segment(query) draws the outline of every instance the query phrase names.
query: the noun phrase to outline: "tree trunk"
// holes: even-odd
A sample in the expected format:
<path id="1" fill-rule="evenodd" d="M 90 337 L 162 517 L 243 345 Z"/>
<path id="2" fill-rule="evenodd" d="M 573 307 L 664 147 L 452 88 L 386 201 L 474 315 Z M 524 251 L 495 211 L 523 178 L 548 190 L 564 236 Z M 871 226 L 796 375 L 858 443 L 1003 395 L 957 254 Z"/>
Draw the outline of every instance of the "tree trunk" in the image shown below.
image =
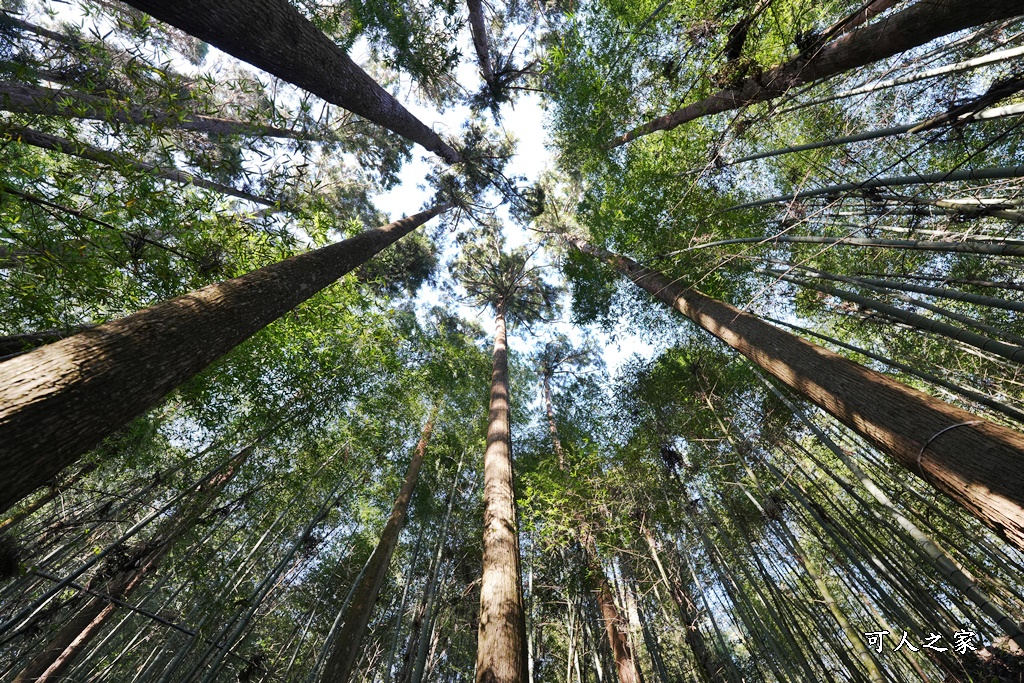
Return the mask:
<path id="1" fill-rule="evenodd" d="M 609 583 L 599 560 L 593 537 L 582 540 L 590 574 L 595 587 L 595 595 L 605 627 L 609 645 L 615 661 L 619 683 L 641 683 L 634 659 L 634 651 L 629 636 L 629 620 L 622 615 L 616 605 Z"/>
<path id="2" fill-rule="evenodd" d="M 493 69 L 491 64 L 489 40 L 485 18 L 483 13 L 482 0 L 466 0 L 468 9 L 472 39 L 483 78 L 488 85 L 493 87 L 494 79 Z"/>
<path id="3" fill-rule="evenodd" d="M 410 113 L 356 64 L 345 52 L 286 0 L 224 0 L 214 3 L 192 0 L 165 2 L 161 0 L 124 0 L 128 4 L 178 28 L 236 57 L 390 130 L 437 154 L 450 164 L 461 161 L 460 155 L 428 127 Z"/>
<path id="4" fill-rule="evenodd" d="M 938 282 L 944 284 L 954 284 L 1024 292 L 1024 285 L 1012 282 L 1003 282 L 988 280 L 982 280 L 911 274 L 863 272 L 858 272 L 856 276 L 889 277 L 898 277 L 904 279 Z"/>
<path id="5" fill-rule="evenodd" d="M 695 660 L 699 680 L 705 683 L 715 683 L 723 679 L 732 680 L 730 676 L 723 676 L 710 655 L 702 633 L 698 626 L 697 606 L 681 584 L 681 578 L 673 581 L 669 576 L 660 558 L 656 542 L 650 529 L 643 525 L 641 530 L 643 534 L 653 561 L 661 579 L 677 607 L 682 624 L 685 640 Z"/>
<path id="6" fill-rule="evenodd" d="M 934 375 L 897 361 L 836 339 L 799 326 L 772 318 L 764 318 L 774 324 L 788 327 L 808 335 L 816 337 L 829 343 L 849 350 L 885 364 L 906 374 L 918 377 L 928 382 L 949 390 L 979 404 L 990 408 L 1024 424 L 1024 412 L 996 400 L 987 395 L 960 386 Z"/>
<path id="7" fill-rule="evenodd" d="M 1020 312 L 1024 312 L 1024 302 L 1007 300 L 1000 298 L 953 290 L 945 288 L 911 284 L 890 280 L 856 276 L 844 279 L 849 280 L 854 284 L 862 284 L 894 290 L 916 293 L 969 303 L 990 308 L 998 308 Z"/>
<path id="8" fill-rule="evenodd" d="M 798 145 L 789 146 L 742 157 L 723 163 L 722 166 L 730 166 L 749 161 L 822 148 L 846 145 L 859 142 L 904 134 L 921 125 L 927 121 L 917 121 L 908 124 L 863 132 L 856 134 L 815 142 Z M 1024 104 L 1016 104 L 987 109 L 973 114 L 963 115 L 957 119 L 956 123 L 964 124 L 1024 114 Z"/>
<path id="9" fill-rule="evenodd" d="M 39 85 L 3 80 L 0 84 L 0 109 L 13 113 L 103 121 L 109 123 L 126 123 L 169 128 L 221 135 L 240 135 L 258 137 L 274 137 L 315 141 L 321 140 L 320 136 L 260 124 L 184 112 L 169 112 L 110 99 L 68 89 L 55 89 Z"/>
<path id="10" fill-rule="evenodd" d="M 907 471 L 922 478 L 957 502 L 991 529 L 1019 549 L 1024 549 L 1024 470 L 1019 465 L 1024 449 L 1024 434 L 987 421 L 902 384 L 764 322 L 725 303 L 710 298 L 692 289 L 686 289 L 658 273 L 643 268 L 632 260 L 594 247 L 579 239 L 568 238 L 576 248 L 614 266 L 640 286 L 735 349 L 795 391 L 817 404 L 901 464 Z"/>
<path id="11" fill-rule="evenodd" d="M 184 185 L 190 185 L 270 207 L 282 206 L 280 200 L 264 198 L 172 168 L 162 168 L 154 164 L 128 158 L 122 155 L 79 141 L 62 138 L 21 126 L 0 124 L 0 135 L 18 142 L 111 166 L 115 169 L 126 168 Z"/>
<path id="12" fill-rule="evenodd" d="M 89 325 L 71 327 L 66 330 L 58 329 L 51 329 L 35 332 L 11 335 L 0 337 L 0 362 L 7 357 L 18 355 L 47 344 L 55 342 L 91 328 Z"/>
<path id="13" fill-rule="evenodd" d="M 515 514 L 509 409 L 505 308 L 499 304 L 496 319 L 489 423 L 484 461 L 484 507 L 483 560 L 476 674 L 476 683 L 523 683 L 527 676 L 526 659 L 525 616 L 519 567 L 519 545 Z"/>
<path id="14" fill-rule="evenodd" d="M 1024 54 L 1024 48 L 1020 47 L 998 51 L 972 59 L 926 70 L 916 72 L 906 76 L 874 82 L 827 96 L 802 102 L 798 104 L 778 110 L 777 114 L 781 115 L 813 106 L 851 97 L 862 94 L 870 93 L 937 77 L 949 75 L 975 69 L 982 66 L 1013 60 Z"/>
<path id="15" fill-rule="evenodd" d="M 800 55 L 791 61 L 773 68 L 756 78 L 748 78 L 739 88 L 722 90 L 704 99 L 634 129 L 607 144 L 608 148 L 617 147 L 641 136 L 660 130 L 667 130 L 700 117 L 736 109 L 752 103 L 770 100 L 801 84 L 827 79 L 849 70 L 867 65 L 924 44 L 940 36 L 995 20 L 1017 16 L 1024 11 L 1018 0 L 980 0 L 968 3 L 963 0 L 919 0 L 910 7 L 894 14 L 887 19 L 858 29 L 826 44 L 809 57 Z"/>
<path id="16" fill-rule="evenodd" d="M 448 207 L 442 205 L 331 245 L 275 263 L 237 278 L 211 285 L 0 363 L 0 469 L 5 475 L 0 483 L 0 512 L 46 482 L 107 436 L 159 402 L 162 398 L 247 338 Z"/>
<path id="17" fill-rule="evenodd" d="M 819 442 L 828 448 L 851 472 L 869 494 L 892 516 L 894 520 L 934 563 L 941 575 L 984 613 L 991 618 L 1004 633 L 1019 646 L 1024 647 L 1024 633 L 1009 615 L 990 599 L 970 577 L 926 534 L 895 506 L 891 499 L 884 493 L 857 463 L 852 459 L 774 385 L 762 377 L 762 382 L 814 433 Z M 841 485 L 846 484 L 830 469 L 829 474 Z"/>
<path id="18" fill-rule="evenodd" d="M 319 678 L 322 683 L 348 683 L 361 651 L 362 638 L 371 617 L 381 587 L 386 577 L 390 561 L 406 519 L 406 514 L 436 419 L 437 409 L 433 408 L 424 428 L 391 513 L 356 591 L 344 616 L 342 625 L 335 633 L 331 653 Z"/>

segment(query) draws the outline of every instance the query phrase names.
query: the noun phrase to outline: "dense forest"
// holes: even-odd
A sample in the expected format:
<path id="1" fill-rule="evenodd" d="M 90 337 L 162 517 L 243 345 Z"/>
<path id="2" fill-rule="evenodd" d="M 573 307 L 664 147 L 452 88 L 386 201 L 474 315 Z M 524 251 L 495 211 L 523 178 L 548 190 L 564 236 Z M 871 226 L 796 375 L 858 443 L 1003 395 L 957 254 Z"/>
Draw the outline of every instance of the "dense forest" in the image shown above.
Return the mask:
<path id="1" fill-rule="evenodd" d="M 1018 0 L 284 0 L 1 0 L 0 10 L 0 682 L 179 683 L 751 683 L 841 681 L 856 683 L 1024 681 L 1024 219 L 1024 5 Z"/>

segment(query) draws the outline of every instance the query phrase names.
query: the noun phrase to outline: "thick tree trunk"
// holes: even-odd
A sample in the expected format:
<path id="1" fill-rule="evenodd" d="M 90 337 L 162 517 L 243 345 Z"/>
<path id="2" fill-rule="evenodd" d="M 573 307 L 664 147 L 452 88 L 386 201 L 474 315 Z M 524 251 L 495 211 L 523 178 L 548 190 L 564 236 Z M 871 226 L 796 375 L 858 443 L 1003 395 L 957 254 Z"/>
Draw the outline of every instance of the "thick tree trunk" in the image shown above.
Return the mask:
<path id="1" fill-rule="evenodd" d="M 128 158 L 122 155 L 79 141 L 59 137 L 21 126 L 0 124 L 0 135 L 12 140 L 44 149 L 74 156 L 98 163 L 109 165 L 115 169 L 126 168 L 181 184 L 194 186 L 271 207 L 281 206 L 281 201 L 257 196 L 220 183 L 213 182 L 173 168 L 162 168 L 153 164 Z"/>
<path id="2" fill-rule="evenodd" d="M 884 507 L 894 520 L 925 553 L 944 577 L 969 600 L 994 621 L 999 628 L 1019 646 L 1024 647 L 1024 632 L 1009 615 L 981 590 L 976 581 L 967 575 L 936 543 L 895 506 L 891 499 L 884 493 L 856 462 L 851 458 L 776 387 L 762 377 L 762 382 L 813 432 L 821 444 L 827 447 L 851 472 L 877 503 Z M 829 474 L 841 484 L 846 484 L 831 470 Z"/>
<path id="3" fill-rule="evenodd" d="M 161 401 L 163 397 L 243 341 L 448 207 L 444 204 L 329 246 L 275 263 L 235 279 L 214 284 L 0 363 L 0 472 L 0 512 L 7 509 L 116 430 Z"/>
<path id="4" fill-rule="evenodd" d="M 287 0 L 223 0 L 213 3 L 196 0 L 180 0 L 173 2 L 158 0 L 124 0 L 128 4 L 178 28 L 236 57 L 390 130 L 437 154 L 450 164 L 461 161 L 459 154 L 383 89 L 338 46 L 307 19 Z"/>
<path id="5" fill-rule="evenodd" d="M 9 356 L 18 355 L 47 344 L 55 342 L 91 328 L 91 325 L 73 327 L 66 330 L 56 329 L 43 330 L 37 332 L 12 335 L 0 337 L 0 362 Z"/>
<path id="6" fill-rule="evenodd" d="M 494 78 L 493 68 L 491 64 L 489 40 L 485 18 L 483 12 L 482 0 L 466 0 L 467 4 L 473 43 L 482 75 L 486 83 L 493 88 Z"/>
<path id="7" fill-rule="evenodd" d="M 990 408 L 1024 424 L 1024 413 L 989 396 L 957 385 L 942 378 L 886 357 L 811 330 L 782 321 L 766 317 L 765 319 L 777 325 L 785 326 L 803 333 L 823 340 L 829 343 L 849 350 L 885 364 L 906 374 L 918 377 L 926 381 L 949 390 L 977 403 Z"/>
<path id="8" fill-rule="evenodd" d="M 607 144 L 609 148 L 624 144 L 638 137 L 660 130 L 667 130 L 700 117 L 731 110 L 753 103 L 770 100 L 801 84 L 829 78 L 849 70 L 867 65 L 924 44 L 940 36 L 988 22 L 1016 16 L 1024 12 L 1019 0 L 979 0 L 975 2 L 960 0 L 919 0 L 910 7 L 894 14 L 887 19 L 858 29 L 828 43 L 808 57 L 802 55 L 791 61 L 771 69 L 759 77 L 749 79 L 737 88 L 724 90 L 636 128 Z"/>
<path id="9" fill-rule="evenodd" d="M 389 518 L 346 612 L 341 626 L 335 633 L 331 652 L 319 679 L 323 683 L 348 683 L 361 651 L 362 638 L 373 612 L 380 589 L 386 577 L 391 558 L 405 523 L 406 515 L 411 498 L 433 429 L 437 411 L 435 407 L 426 423 Z"/>
<path id="10" fill-rule="evenodd" d="M 600 250 L 579 239 L 568 238 L 576 248 L 612 265 L 640 286 L 735 349 L 795 391 L 821 407 L 901 464 L 908 472 L 929 482 L 1019 549 L 1024 549 L 1024 470 L 1019 466 L 1024 452 L 1024 434 L 993 423 L 913 389 L 786 332 L 729 305 L 683 287 L 625 257 Z"/>
<path id="11" fill-rule="evenodd" d="M 98 468 L 97 463 L 86 463 L 72 476 L 65 481 L 59 482 L 54 482 L 48 490 L 30 503 L 9 517 L 0 521 L 0 533 L 25 519 L 66 490 L 73 486 L 86 476 Z"/>
<path id="12" fill-rule="evenodd" d="M 68 89 L 55 89 L 33 84 L 8 81 L 1 81 L 0 86 L 0 109 L 13 113 L 103 121 L 109 123 L 126 123 L 169 128 L 221 135 L 241 135 L 257 137 L 275 137 L 316 141 L 322 138 L 301 132 L 253 123 L 184 112 L 169 112 L 110 99 Z"/>
<path id="13" fill-rule="evenodd" d="M 489 423 L 484 461 L 484 507 L 483 560 L 476 674 L 476 683 L 523 683 L 527 678 L 525 617 L 519 563 L 519 546 L 515 510 L 509 408 L 505 307 L 499 305 L 496 317 Z"/>

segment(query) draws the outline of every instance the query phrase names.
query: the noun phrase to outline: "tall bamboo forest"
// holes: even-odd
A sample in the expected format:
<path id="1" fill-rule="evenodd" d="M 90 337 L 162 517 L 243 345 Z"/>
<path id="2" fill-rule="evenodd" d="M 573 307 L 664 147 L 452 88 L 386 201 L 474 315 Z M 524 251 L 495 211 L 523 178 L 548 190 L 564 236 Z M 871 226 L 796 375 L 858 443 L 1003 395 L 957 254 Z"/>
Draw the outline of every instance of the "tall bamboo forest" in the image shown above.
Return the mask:
<path id="1" fill-rule="evenodd" d="M 151 0 L 0 0 L 0 683 L 979 683 L 1024 681 L 1024 4 L 1016 0 Z"/>

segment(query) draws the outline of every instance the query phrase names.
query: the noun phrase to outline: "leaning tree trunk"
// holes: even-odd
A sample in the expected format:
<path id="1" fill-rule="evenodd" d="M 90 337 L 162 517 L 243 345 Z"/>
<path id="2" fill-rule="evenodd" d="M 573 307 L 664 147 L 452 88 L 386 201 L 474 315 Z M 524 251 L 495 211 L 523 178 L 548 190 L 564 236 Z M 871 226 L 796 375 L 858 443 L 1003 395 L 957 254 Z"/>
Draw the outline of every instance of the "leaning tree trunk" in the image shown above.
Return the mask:
<path id="1" fill-rule="evenodd" d="M 994 399 L 990 395 L 981 393 L 958 385 L 933 374 L 918 369 L 887 357 L 805 328 L 765 316 L 765 320 L 780 326 L 784 326 L 817 338 L 836 346 L 844 348 L 882 363 L 894 369 L 909 375 L 918 377 L 928 382 L 958 394 L 970 400 L 999 412 L 1019 422 L 1024 426 L 1024 413 L 1011 406 Z"/>
<path id="2" fill-rule="evenodd" d="M 466 0 L 470 22 L 470 26 L 474 48 L 476 53 L 482 76 L 487 84 L 492 87 L 494 83 L 494 75 L 491 63 L 489 40 L 485 18 L 483 12 L 482 0 Z"/>
<path id="3" fill-rule="evenodd" d="M 204 179 L 183 171 L 172 168 L 162 168 L 154 164 L 133 159 L 83 142 L 55 136 L 22 126 L 0 124 L 0 135 L 17 142 L 81 158 L 90 161 L 111 166 L 115 169 L 125 168 L 184 185 L 190 185 L 274 208 L 282 204 L 279 200 L 265 198 L 242 191 L 230 186 Z"/>
<path id="4" fill-rule="evenodd" d="M 343 50 L 286 0 L 223 0 L 211 3 L 200 0 L 178 0 L 174 2 L 159 0 L 123 0 L 128 4 L 178 28 L 236 57 L 390 130 L 437 154 L 450 164 L 461 161 L 461 156 L 427 126 L 415 117 L 359 67 Z"/>
<path id="5" fill-rule="evenodd" d="M 0 511 L 6 510 L 108 436 L 163 399 L 170 392 L 255 333 L 448 207 L 440 205 L 383 227 L 366 231 L 349 239 L 275 263 L 232 280 L 214 284 L 0 363 L 0 471 L 5 473 L 0 485 Z"/>
<path id="6" fill-rule="evenodd" d="M 919 330 L 944 336 L 989 352 L 1016 363 L 1024 363 L 1024 347 L 1005 343 L 977 333 L 962 329 L 944 322 L 932 319 L 883 302 L 848 291 L 786 275 L 779 275 L 782 279 L 800 286 L 834 296 L 877 312 L 885 317 L 905 324 Z"/>
<path id="7" fill-rule="evenodd" d="M 8 112 L 39 116 L 95 120 L 110 123 L 127 123 L 162 127 L 220 135 L 240 135 L 258 137 L 274 137 L 318 141 L 323 137 L 261 124 L 185 112 L 172 112 L 106 98 L 68 89 L 56 89 L 38 85 L 3 80 L 0 84 L 0 109 Z"/>
<path id="8" fill-rule="evenodd" d="M 511 445 L 505 309 L 503 304 L 497 307 L 488 433 L 484 462 L 484 499 L 483 568 L 481 589 L 476 676 L 477 683 L 522 683 L 527 677 L 526 631 L 519 562 L 519 548 L 515 509 Z"/>
<path id="9" fill-rule="evenodd" d="M 582 540 L 590 575 L 595 588 L 596 598 L 605 627 L 610 648 L 615 662 L 619 683 L 641 683 L 635 660 L 635 652 L 630 639 L 628 619 L 622 615 L 615 603 L 612 591 L 597 554 L 596 546 L 591 536 Z"/>
<path id="10" fill-rule="evenodd" d="M 593 247 L 579 238 L 566 238 L 576 248 L 612 265 L 634 282 L 735 349 L 795 391 L 809 399 L 896 460 L 902 466 L 943 492 L 1016 547 L 1024 550 L 1024 469 L 1019 466 L 1024 450 L 1024 434 L 993 423 L 916 390 L 775 327 L 728 304 L 683 287 L 655 271 L 648 270 L 628 258 Z"/>
<path id="11" fill-rule="evenodd" d="M 828 43 L 810 55 L 802 54 L 788 62 L 768 70 L 761 76 L 748 79 L 737 88 L 722 90 L 708 97 L 644 124 L 607 143 L 608 148 L 617 147 L 639 137 L 660 130 L 668 130 L 697 118 L 740 108 L 749 104 L 774 99 L 796 86 L 814 81 L 827 79 L 849 70 L 867 65 L 924 44 L 940 36 L 988 22 L 1020 15 L 1024 10 L 1019 0 L 978 0 L 972 3 L 961 0 L 919 0 L 911 6 L 882 21 L 860 28 Z"/>
<path id="12" fill-rule="evenodd" d="M 722 163 L 723 168 L 754 160 L 823 148 L 841 146 L 858 142 L 905 134 L 923 125 L 931 123 L 928 121 L 916 121 L 908 124 L 867 131 L 860 133 L 809 143 L 784 147 L 753 154 Z M 1024 114 L 1024 105 L 1016 104 L 987 109 L 969 114 L 964 114 L 949 122 L 963 125 L 972 123 Z"/>
<path id="13" fill-rule="evenodd" d="M 335 633 L 330 653 L 319 679 L 320 683 L 348 683 L 361 651 L 362 639 L 371 616 L 381 587 L 386 577 L 391 558 L 404 525 L 409 504 L 434 426 L 437 411 L 434 407 L 426 423 L 389 518 L 346 611 L 342 618 L 342 625 Z"/>
<path id="14" fill-rule="evenodd" d="M 67 622 L 59 630 L 14 679 L 11 683 L 44 683 L 61 680 L 68 668 L 72 666 L 114 615 L 118 602 L 123 602 L 134 593 L 160 564 L 177 540 L 191 529 L 251 455 L 255 448 L 255 443 L 240 450 L 227 464 L 198 487 L 191 499 L 185 502 L 163 525 L 154 538 L 136 547 L 129 563 L 99 585 L 89 589 L 99 594 L 90 596 L 84 606 Z M 274 425 L 257 438 L 257 443 L 279 425 Z"/>

